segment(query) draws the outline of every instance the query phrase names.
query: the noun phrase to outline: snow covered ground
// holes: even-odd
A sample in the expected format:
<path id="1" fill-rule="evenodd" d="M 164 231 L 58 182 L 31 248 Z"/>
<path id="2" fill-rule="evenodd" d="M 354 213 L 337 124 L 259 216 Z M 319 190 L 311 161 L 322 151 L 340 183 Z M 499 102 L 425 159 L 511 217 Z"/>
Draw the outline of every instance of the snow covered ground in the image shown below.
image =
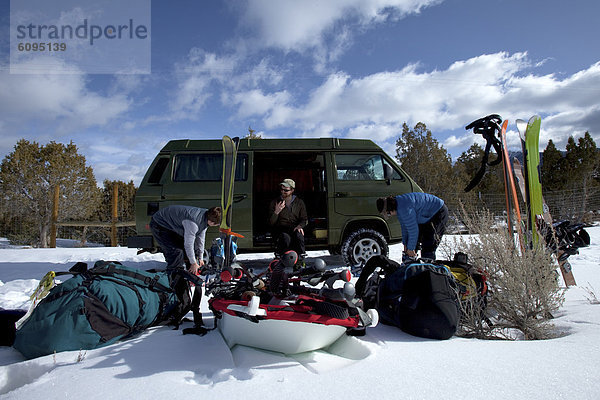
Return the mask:
<path id="1" fill-rule="evenodd" d="M 359 338 L 345 336 L 325 351 L 310 352 L 292 357 L 240 346 L 229 349 L 218 331 L 212 331 L 205 336 L 185 335 L 168 327 L 151 328 L 136 338 L 95 350 L 66 352 L 27 361 L 14 348 L 0 347 L 0 399 L 155 399 L 174 398 L 215 399 L 307 399 L 320 398 L 337 399 L 600 399 L 600 305 L 591 303 L 590 289 L 600 298 L 600 227 L 588 228 L 593 244 L 570 259 L 579 286 L 567 289 L 565 302 L 554 323 L 565 335 L 556 339 L 541 341 L 487 341 L 454 337 L 444 342 L 413 337 L 393 327 L 382 325 L 368 330 L 366 336 Z M 65 271 L 77 261 L 92 263 L 99 259 L 120 261 L 126 265 L 143 269 L 163 266 L 162 255 L 137 255 L 135 250 L 123 248 L 68 248 L 46 249 L 15 248 L 0 239 L 0 308 L 28 308 L 28 297 L 48 270 Z M 243 262 L 260 264 L 259 260 L 268 260 L 269 254 L 248 254 L 237 257 Z M 309 252 L 309 257 L 323 256 L 328 263 L 335 265 L 336 257 L 326 256 L 327 252 Z M 391 258 L 400 259 L 401 245 L 391 246 Z M 206 324 L 213 325 L 205 300 L 202 305 Z"/>

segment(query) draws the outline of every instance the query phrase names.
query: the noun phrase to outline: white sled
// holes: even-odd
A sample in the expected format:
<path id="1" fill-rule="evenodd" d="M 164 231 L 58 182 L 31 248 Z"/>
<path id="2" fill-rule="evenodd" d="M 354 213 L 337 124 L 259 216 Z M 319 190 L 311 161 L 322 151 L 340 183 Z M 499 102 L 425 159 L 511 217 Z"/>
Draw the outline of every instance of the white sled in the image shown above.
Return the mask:
<path id="1" fill-rule="evenodd" d="M 233 304 L 229 302 L 213 302 L 212 305 L 215 310 L 220 311 L 220 318 L 217 324 L 222 335 L 230 348 L 238 344 L 286 354 L 294 354 L 317 350 L 329 346 L 345 334 L 350 325 L 350 321 L 336 319 L 324 316 L 317 316 L 299 312 L 290 317 L 291 311 L 283 309 L 279 310 L 274 306 L 259 305 L 260 300 L 258 296 L 254 296 L 250 302 L 237 302 Z M 318 319 L 322 322 L 302 322 L 303 314 L 314 321 Z"/>

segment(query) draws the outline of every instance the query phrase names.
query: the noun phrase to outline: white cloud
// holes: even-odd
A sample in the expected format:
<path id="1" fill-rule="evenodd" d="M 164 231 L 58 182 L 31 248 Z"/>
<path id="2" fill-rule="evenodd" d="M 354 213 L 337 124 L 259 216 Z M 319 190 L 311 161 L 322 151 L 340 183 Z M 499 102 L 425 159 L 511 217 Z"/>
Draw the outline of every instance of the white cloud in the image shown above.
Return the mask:
<path id="1" fill-rule="evenodd" d="M 364 26 L 390 19 L 396 19 L 401 18 L 409 14 L 418 13 L 425 7 L 437 4 L 442 0 L 345 0 L 331 1 L 309 0 L 298 1 L 294 0 L 257 0 L 249 2 L 243 16 L 246 26 L 258 29 L 258 36 L 256 42 L 266 47 L 272 47 L 279 48 L 285 51 L 299 51 L 322 46 L 326 36 L 345 22 L 355 25 Z M 348 33 L 341 27 L 343 34 Z"/>
<path id="2" fill-rule="evenodd" d="M 103 95 L 88 88 L 85 74 L 26 74 L 22 75 L 2 73 L 0 77 L 0 115 L 2 120 L 13 127 L 32 122 L 41 121 L 50 124 L 57 133 L 65 133 L 78 129 L 104 125 L 126 112 L 130 106 L 130 101 L 125 93 L 113 93 L 109 95 Z M 31 60 L 35 67 L 43 63 L 43 59 Z M 27 69 L 28 64 L 22 66 Z M 68 70 L 69 66 L 63 66 Z"/>
<path id="3" fill-rule="evenodd" d="M 257 111 L 252 108 L 260 107 L 260 104 L 252 105 L 242 96 L 258 97 L 258 92 L 253 88 L 265 86 L 273 87 L 281 83 L 284 77 L 284 72 L 272 66 L 267 58 L 263 58 L 257 64 L 252 64 L 244 57 L 243 53 L 238 53 L 222 56 L 205 51 L 199 48 L 193 48 L 182 62 L 176 64 L 176 76 L 178 84 L 170 102 L 170 114 L 163 118 L 167 120 L 186 118 L 194 119 L 202 109 L 208 100 L 215 95 L 220 95 L 221 102 L 227 105 L 240 104 L 241 108 L 239 112 L 241 116 L 251 115 Z M 282 94 L 271 94 L 265 97 L 280 98 Z"/>
<path id="4" fill-rule="evenodd" d="M 267 115 L 271 114 L 272 110 L 281 106 L 285 107 L 289 100 L 289 94 L 285 91 L 275 93 L 267 95 L 263 94 L 260 90 L 256 89 L 238 93 L 233 96 L 233 104 L 237 104 L 239 105 L 237 114 L 239 118 L 244 118 L 257 115 Z"/>
<path id="5" fill-rule="evenodd" d="M 485 113 L 488 106 L 499 102 L 505 91 L 503 86 L 507 76 L 515 73 L 525 66 L 524 54 L 520 53 L 510 56 L 506 52 L 476 57 L 466 61 L 456 62 L 444 71 L 418 72 L 418 65 L 410 65 L 398 71 L 383 72 L 356 79 L 352 79 L 344 73 L 337 73 L 329 75 L 322 85 L 313 90 L 306 104 L 297 106 L 288 115 L 290 119 L 278 121 L 280 125 L 294 124 L 307 129 L 323 124 L 331 125 L 336 129 L 345 129 L 361 124 L 401 124 L 405 122 L 412 124 L 422 121 L 432 128 L 444 128 L 455 127 L 473 116 L 479 116 Z"/>
<path id="6" fill-rule="evenodd" d="M 226 56 L 220 57 L 213 53 L 206 52 L 199 48 L 192 48 L 184 61 L 177 63 L 175 67 L 178 84 L 176 89 L 170 102 L 170 111 L 174 113 L 176 118 L 194 118 L 205 103 L 214 93 L 211 90 L 210 86 L 212 82 L 224 82 L 231 76 L 236 64 L 236 58 Z"/>
<path id="7" fill-rule="evenodd" d="M 453 131 L 453 136 L 438 139 L 448 149 L 468 147 L 474 141 L 473 134 L 464 130 L 464 126 L 473 120 L 487 114 L 498 113 L 513 123 L 516 118 L 528 118 L 535 113 L 543 116 L 541 143 L 544 147 L 550 137 L 557 143 L 564 143 L 569 135 L 581 135 L 587 130 L 600 135 L 600 106 L 596 105 L 600 89 L 600 62 L 571 76 L 561 79 L 553 75 L 534 75 L 531 71 L 534 67 L 525 53 L 510 54 L 501 52 L 471 58 L 455 62 L 444 70 L 420 71 L 420 65 L 409 65 L 400 70 L 373 74 L 360 78 L 353 78 L 342 72 L 332 73 L 320 85 L 311 91 L 305 102 L 299 104 L 287 90 L 285 98 L 280 96 L 282 91 L 273 92 L 255 91 L 256 103 L 252 109 L 245 102 L 237 101 L 240 115 L 262 116 L 266 129 L 294 129 L 308 135 L 329 135 L 334 134 L 353 137 L 364 134 L 379 141 L 390 141 L 398 137 L 403 121 L 412 127 L 418 122 L 424 122 L 432 132 Z M 519 143 L 516 139 L 509 142 L 514 147 L 518 147 Z"/>

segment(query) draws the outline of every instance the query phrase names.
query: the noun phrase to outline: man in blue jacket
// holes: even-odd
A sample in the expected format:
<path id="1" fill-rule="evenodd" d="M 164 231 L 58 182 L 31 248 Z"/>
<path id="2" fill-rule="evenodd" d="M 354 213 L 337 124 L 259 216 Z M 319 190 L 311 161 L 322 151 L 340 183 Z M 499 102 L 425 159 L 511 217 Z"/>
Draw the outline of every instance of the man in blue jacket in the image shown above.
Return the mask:
<path id="1" fill-rule="evenodd" d="M 397 216 L 402 228 L 402 239 L 405 253 L 408 257 L 416 258 L 419 244 L 421 248 L 421 258 L 435 260 L 435 253 L 445 231 L 448 218 L 448 210 L 443 200 L 433 195 L 420 192 L 415 192 L 396 196 L 391 196 L 377 199 L 377 209 L 386 219 L 393 215 Z"/>
<path id="2" fill-rule="evenodd" d="M 161 248 L 167 262 L 167 268 L 183 268 L 185 255 L 189 261 L 189 271 L 195 275 L 204 264 L 202 258 L 204 250 L 205 236 L 208 226 L 218 226 L 221 221 L 221 207 L 214 207 L 209 209 L 180 205 L 173 205 L 159 210 L 152 216 L 150 227 L 154 238 Z"/>

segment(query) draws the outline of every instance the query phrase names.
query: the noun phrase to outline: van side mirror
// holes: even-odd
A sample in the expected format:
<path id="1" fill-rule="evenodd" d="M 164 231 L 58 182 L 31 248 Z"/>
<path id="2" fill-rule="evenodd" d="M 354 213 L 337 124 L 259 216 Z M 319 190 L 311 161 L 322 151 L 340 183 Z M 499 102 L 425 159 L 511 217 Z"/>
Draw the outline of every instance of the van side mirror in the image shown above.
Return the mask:
<path id="1" fill-rule="evenodd" d="M 384 177 L 388 185 L 391 185 L 391 180 L 394 172 L 393 168 L 389 165 L 388 164 L 384 164 Z"/>

